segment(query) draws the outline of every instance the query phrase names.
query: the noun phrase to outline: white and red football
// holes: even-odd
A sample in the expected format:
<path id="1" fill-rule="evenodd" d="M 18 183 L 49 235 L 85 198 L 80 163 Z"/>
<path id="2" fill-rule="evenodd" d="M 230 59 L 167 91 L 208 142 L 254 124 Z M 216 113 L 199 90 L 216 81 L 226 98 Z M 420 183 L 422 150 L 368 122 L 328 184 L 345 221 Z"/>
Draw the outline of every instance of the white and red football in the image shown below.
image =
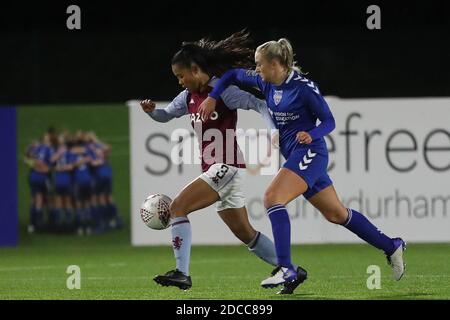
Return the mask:
<path id="1" fill-rule="evenodd" d="M 169 226 L 170 220 L 170 216 L 169 207 L 172 200 L 167 196 L 163 194 L 153 194 L 148 196 L 142 204 L 140 210 L 140 214 L 143 221 L 149 228 L 157 230 L 161 230 L 165 229 Z"/>

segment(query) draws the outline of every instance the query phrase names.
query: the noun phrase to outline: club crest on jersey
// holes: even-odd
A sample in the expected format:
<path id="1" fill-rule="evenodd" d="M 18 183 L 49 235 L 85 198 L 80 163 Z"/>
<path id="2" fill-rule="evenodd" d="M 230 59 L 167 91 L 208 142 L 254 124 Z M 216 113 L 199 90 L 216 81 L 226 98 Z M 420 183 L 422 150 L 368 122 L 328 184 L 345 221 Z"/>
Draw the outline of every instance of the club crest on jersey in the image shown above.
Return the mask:
<path id="1" fill-rule="evenodd" d="M 273 98 L 275 105 L 278 105 L 280 102 L 282 98 L 283 91 L 281 90 L 274 90 Z"/>

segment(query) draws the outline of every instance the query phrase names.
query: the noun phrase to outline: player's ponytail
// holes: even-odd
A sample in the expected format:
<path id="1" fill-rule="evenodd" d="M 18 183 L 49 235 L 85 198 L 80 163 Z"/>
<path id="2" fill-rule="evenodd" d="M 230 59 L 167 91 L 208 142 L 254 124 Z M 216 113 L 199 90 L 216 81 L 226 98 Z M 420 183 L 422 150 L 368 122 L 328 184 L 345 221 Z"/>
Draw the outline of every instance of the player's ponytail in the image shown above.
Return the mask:
<path id="1" fill-rule="evenodd" d="M 174 56 L 172 60 L 172 65 L 179 64 L 185 67 L 190 67 L 192 63 L 196 64 L 206 73 L 211 76 L 220 76 L 229 69 L 238 68 L 253 68 L 254 62 L 254 51 L 251 47 L 251 41 L 248 33 L 243 30 L 233 34 L 224 40 L 218 41 L 212 41 L 206 38 L 193 42 L 183 42 L 180 50 Z"/>
<path id="2" fill-rule="evenodd" d="M 290 71 L 294 70 L 302 74 L 301 68 L 297 64 L 297 63 L 294 59 L 295 54 L 294 54 L 292 46 L 289 40 L 285 38 L 282 38 L 277 41 L 269 41 L 259 46 L 255 51 L 262 54 L 266 59 L 270 61 L 276 58 L 280 63 L 280 64 Z"/>

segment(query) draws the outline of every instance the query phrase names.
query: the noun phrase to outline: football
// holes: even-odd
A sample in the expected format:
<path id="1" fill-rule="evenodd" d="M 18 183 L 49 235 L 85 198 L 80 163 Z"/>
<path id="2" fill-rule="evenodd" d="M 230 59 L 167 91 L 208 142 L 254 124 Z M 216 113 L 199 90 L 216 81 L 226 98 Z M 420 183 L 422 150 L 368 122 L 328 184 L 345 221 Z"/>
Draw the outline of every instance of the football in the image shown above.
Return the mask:
<path id="1" fill-rule="evenodd" d="M 169 206 L 172 200 L 167 196 L 163 194 L 153 194 L 148 196 L 142 204 L 140 210 L 140 214 L 143 221 L 149 228 L 157 230 L 161 230 L 165 229 L 169 226 L 170 218 Z"/>

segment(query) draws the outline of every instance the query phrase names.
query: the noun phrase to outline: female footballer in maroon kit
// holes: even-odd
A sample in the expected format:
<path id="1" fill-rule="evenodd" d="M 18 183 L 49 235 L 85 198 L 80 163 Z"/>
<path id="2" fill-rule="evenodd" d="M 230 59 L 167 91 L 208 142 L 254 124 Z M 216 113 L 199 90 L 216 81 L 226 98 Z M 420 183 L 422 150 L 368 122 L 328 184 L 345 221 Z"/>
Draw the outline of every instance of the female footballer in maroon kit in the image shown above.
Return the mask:
<path id="1" fill-rule="evenodd" d="M 246 244 L 250 250 L 265 261 L 276 267 L 277 261 L 273 242 L 263 234 L 254 230 L 249 222 L 245 205 L 245 198 L 241 189 L 242 171 L 245 166 L 243 157 L 236 140 L 235 132 L 237 120 L 237 109 L 252 109 L 262 114 L 269 126 L 274 127 L 266 106 L 265 102 L 234 86 L 230 86 L 220 97 L 216 111 L 205 122 L 200 118 L 198 107 L 208 96 L 218 79 L 214 76 L 220 76 L 226 69 L 240 67 L 250 67 L 253 63 L 253 51 L 245 48 L 249 40 L 247 33 L 239 32 L 221 41 L 216 42 L 203 39 L 197 42 L 183 43 L 182 48 L 172 58 L 172 71 L 184 89 L 165 109 L 155 109 L 155 103 L 150 100 L 143 100 L 140 105 L 150 117 L 159 122 L 164 122 L 190 114 L 191 123 L 200 141 L 203 174 L 183 188 L 170 205 L 172 241 L 176 264 L 176 269 L 155 277 L 155 281 L 164 286 L 174 286 L 188 290 L 192 285 L 189 268 L 191 241 L 191 229 L 188 214 L 216 203 L 218 214 L 239 240 Z M 224 143 L 221 149 L 215 140 L 206 138 L 208 133 L 221 133 Z M 226 134 L 226 130 L 232 130 L 232 136 Z"/>

